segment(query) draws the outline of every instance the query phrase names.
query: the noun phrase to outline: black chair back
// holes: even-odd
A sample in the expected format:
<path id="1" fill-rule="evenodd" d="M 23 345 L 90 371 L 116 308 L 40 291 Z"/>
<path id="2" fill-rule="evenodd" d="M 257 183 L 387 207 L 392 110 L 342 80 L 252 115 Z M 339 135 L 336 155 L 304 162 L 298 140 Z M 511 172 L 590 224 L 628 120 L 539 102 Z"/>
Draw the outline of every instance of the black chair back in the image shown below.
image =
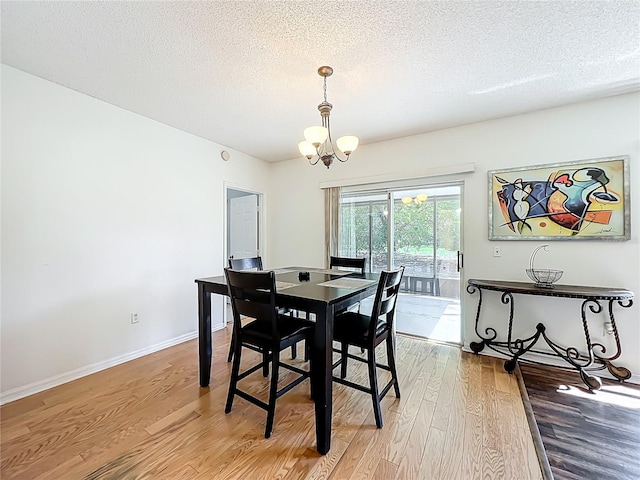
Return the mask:
<path id="1" fill-rule="evenodd" d="M 330 268 L 338 267 L 349 268 L 359 270 L 358 273 L 363 274 L 365 273 L 365 268 L 366 258 L 358 258 L 340 257 L 330 256 Z"/>
<path id="2" fill-rule="evenodd" d="M 239 336 L 242 328 L 241 317 L 247 317 L 260 321 L 271 323 L 272 339 L 278 342 L 280 337 L 277 326 L 276 287 L 274 271 L 261 272 L 247 271 L 239 271 L 227 268 L 225 272 L 234 319 L 233 326 L 235 334 Z"/>
<path id="3" fill-rule="evenodd" d="M 263 269 L 262 260 L 260 256 L 255 257 L 241 258 L 229 258 L 229 268 L 236 270 L 253 270 L 262 271 Z"/>
<path id="4" fill-rule="evenodd" d="M 369 334 L 369 338 L 374 338 L 381 321 L 387 324 L 387 328 L 392 331 L 397 298 L 404 269 L 402 265 L 399 269 L 392 271 L 381 271 L 380 278 L 376 294 L 374 301 L 372 310 Z"/>

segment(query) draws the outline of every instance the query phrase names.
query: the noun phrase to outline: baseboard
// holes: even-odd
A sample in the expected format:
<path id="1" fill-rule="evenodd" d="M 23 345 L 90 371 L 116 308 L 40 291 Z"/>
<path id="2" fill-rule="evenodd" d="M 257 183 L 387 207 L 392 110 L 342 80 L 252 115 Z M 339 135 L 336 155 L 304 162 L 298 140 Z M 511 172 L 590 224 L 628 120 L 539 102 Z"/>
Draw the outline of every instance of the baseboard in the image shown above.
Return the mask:
<path id="1" fill-rule="evenodd" d="M 77 379 L 147 355 L 179 344 L 193 339 L 198 337 L 198 332 L 194 331 L 159 343 L 136 351 L 83 367 L 39 381 L 10 390 L 0 395 L 0 406 L 28 396 L 69 382 Z M 225 327 L 222 325 L 217 325 L 213 332 Z"/>

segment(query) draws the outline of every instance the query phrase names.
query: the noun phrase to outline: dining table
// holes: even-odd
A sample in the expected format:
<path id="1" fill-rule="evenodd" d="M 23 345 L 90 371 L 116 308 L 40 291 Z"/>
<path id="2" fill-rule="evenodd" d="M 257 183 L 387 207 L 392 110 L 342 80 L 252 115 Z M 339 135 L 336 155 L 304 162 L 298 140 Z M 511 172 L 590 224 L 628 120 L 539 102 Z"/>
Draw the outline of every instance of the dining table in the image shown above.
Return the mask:
<path id="1" fill-rule="evenodd" d="M 315 327 L 311 348 L 311 377 L 313 396 L 315 406 L 316 448 L 320 454 L 327 454 L 331 447 L 332 402 L 333 384 L 332 378 L 333 350 L 333 319 L 336 312 L 342 311 L 370 296 L 374 295 L 378 285 L 379 273 L 364 273 L 293 266 L 273 270 L 276 276 L 276 300 L 277 306 L 295 311 L 308 313 L 314 320 Z M 229 296 L 225 275 L 195 279 L 198 290 L 199 373 L 201 387 L 207 387 L 210 381 L 212 353 L 211 310 L 211 294 Z"/>

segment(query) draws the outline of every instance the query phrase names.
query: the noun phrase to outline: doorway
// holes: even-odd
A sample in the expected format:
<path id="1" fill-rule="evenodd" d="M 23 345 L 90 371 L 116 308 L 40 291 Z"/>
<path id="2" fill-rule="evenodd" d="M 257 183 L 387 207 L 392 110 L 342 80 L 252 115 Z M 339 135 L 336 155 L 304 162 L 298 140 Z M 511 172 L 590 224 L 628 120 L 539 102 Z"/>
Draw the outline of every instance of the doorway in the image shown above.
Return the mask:
<path id="1" fill-rule="evenodd" d="M 258 256 L 260 251 L 260 223 L 259 219 L 260 199 L 257 193 L 227 188 L 227 193 L 227 258 L 245 258 Z"/>
<path id="2" fill-rule="evenodd" d="M 375 273 L 404 265 L 405 269 L 396 314 L 396 328 L 400 332 L 455 344 L 461 344 L 461 317 L 460 304 L 461 290 L 459 261 L 461 248 L 461 205 L 462 183 L 446 184 L 362 192 L 344 193 L 341 197 L 339 250 L 341 255 L 347 256 L 366 257 L 368 270 Z M 363 309 L 371 308 L 365 301 Z"/>
<path id="3" fill-rule="evenodd" d="M 226 229 L 225 236 L 226 240 L 225 257 L 223 261 L 223 267 L 228 267 L 228 258 L 243 258 L 259 256 L 261 252 L 263 224 L 262 214 L 263 194 L 235 187 L 225 186 L 226 206 Z M 230 310 L 230 303 L 227 298 L 224 313 L 224 326 L 232 317 Z"/>

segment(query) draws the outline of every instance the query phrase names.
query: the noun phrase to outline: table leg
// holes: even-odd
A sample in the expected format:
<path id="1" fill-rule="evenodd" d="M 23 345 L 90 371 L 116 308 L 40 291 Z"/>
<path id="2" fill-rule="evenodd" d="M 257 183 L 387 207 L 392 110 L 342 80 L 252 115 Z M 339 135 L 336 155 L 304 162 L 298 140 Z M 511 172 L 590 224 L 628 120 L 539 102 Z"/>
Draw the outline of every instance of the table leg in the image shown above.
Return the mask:
<path id="1" fill-rule="evenodd" d="M 200 387 L 208 387 L 210 380 L 211 363 L 212 353 L 211 320 L 211 292 L 206 291 L 205 287 L 202 283 L 198 283 L 198 308 L 199 352 L 199 361 L 200 383 Z"/>
<path id="2" fill-rule="evenodd" d="M 317 451 L 324 455 L 330 450 L 331 442 L 332 400 L 332 374 L 333 316 L 334 310 L 332 306 L 327 306 L 326 309 L 316 312 L 315 332 L 312 351 L 312 371 L 313 393 L 315 405 L 316 435 Z"/>

